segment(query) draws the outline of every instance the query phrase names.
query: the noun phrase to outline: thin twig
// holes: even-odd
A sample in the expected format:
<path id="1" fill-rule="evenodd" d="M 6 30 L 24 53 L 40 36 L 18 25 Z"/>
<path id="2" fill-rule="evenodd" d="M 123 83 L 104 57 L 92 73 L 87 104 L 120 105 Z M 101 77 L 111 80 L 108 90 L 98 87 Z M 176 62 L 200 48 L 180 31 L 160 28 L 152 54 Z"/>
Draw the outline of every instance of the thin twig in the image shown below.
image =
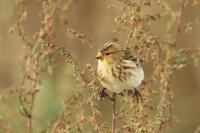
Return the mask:
<path id="1" fill-rule="evenodd" d="M 29 133 L 32 133 L 32 126 L 33 116 L 33 112 L 34 104 L 37 91 L 38 93 L 37 87 L 37 83 L 35 82 L 34 81 L 33 88 L 34 89 L 31 96 L 30 110 L 30 112 L 29 110 L 30 116 L 28 118 L 28 127 Z"/>
<path id="2" fill-rule="evenodd" d="M 88 81 L 86 77 L 82 74 L 77 61 L 76 60 L 71 54 L 71 53 L 62 47 L 52 43 L 48 43 L 48 44 L 43 45 L 43 47 L 47 47 L 57 50 L 60 54 L 66 58 L 66 62 L 70 64 L 72 64 L 75 74 L 77 74 L 82 80 L 82 82 L 83 80 L 86 86 L 88 83 Z"/>
<path id="3" fill-rule="evenodd" d="M 113 107 L 112 118 L 112 133 L 115 133 L 115 122 L 116 108 L 115 106 L 116 102 L 116 93 L 113 93 L 113 104 L 112 109 Z"/>
<path id="4" fill-rule="evenodd" d="M 176 40 L 174 44 L 176 44 L 181 31 L 181 21 L 183 16 L 183 12 L 185 4 L 185 1 L 183 0 L 181 4 L 180 11 L 180 13 L 177 19 L 177 27 L 175 32 L 175 36 Z"/>
<path id="5" fill-rule="evenodd" d="M 59 125 L 64 113 L 62 113 L 57 119 L 57 121 L 56 119 L 50 130 L 50 133 L 56 133 L 57 128 Z"/>
<path id="6" fill-rule="evenodd" d="M 128 44 L 130 40 L 131 36 L 132 38 L 133 31 L 133 29 L 129 34 L 128 39 L 127 39 L 125 47 L 128 48 Z"/>
<path id="7" fill-rule="evenodd" d="M 131 36 L 132 38 L 133 30 L 130 31 L 132 32 L 130 32 L 127 40 L 126 43 L 125 47 L 128 48 L 128 46 Z M 139 4 L 138 15 L 137 13 L 138 17 L 140 14 L 143 2 L 143 0 L 141 0 Z"/>

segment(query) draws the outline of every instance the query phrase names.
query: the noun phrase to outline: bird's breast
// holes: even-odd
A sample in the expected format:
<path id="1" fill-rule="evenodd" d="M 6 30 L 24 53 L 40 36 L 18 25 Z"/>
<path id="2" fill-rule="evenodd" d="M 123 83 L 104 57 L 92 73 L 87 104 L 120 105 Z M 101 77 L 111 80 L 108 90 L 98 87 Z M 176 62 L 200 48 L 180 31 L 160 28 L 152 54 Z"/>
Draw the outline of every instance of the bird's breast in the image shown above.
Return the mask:
<path id="1" fill-rule="evenodd" d="M 136 67 L 136 65 L 127 63 L 124 65 L 112 65 L 105 62 L 99 61 L 98 64 L 98 73 L 100 81 L 103 86 L 111 91 L 118 93 L 122 91 L 127 89 L 131 89 L 135 87 L 139 86 L 144 78 L 144 72 L 142 68 L 140 67 Z"/>
<path id="2" fill-rule="evenodd" d="M 100 78 L 103 78 L 101 79 L 105 82 L 111 82 L 115 79 L 113 79 L 112 71 L 111 67 L 112 69 L 111 65 L 105 62 L 101 61 L 99 61 L 98 64 L 98 74 Z"/>

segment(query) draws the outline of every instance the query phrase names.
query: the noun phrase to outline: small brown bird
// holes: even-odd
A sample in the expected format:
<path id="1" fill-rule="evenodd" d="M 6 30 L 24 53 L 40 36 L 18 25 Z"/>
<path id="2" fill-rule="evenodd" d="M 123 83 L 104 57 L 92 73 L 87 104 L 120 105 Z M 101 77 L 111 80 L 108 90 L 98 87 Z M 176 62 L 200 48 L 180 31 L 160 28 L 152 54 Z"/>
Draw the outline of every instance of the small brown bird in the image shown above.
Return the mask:
<path id="1" fill-rule="evenodd" d="M 144 73 L 143 69 L 140 65 L 140 60 L 133 54 L 127 49 L 122 49 L 121 46 L 115 43 L 111 42 L 108 42 L 110 43 L 106 43 L 101 49 L 100 48 L 96 56 L 97 61 L 98 59 L 97 71 L 99 80 L 103 87 L 104 87 L 103 91 L 104 93 L 105 88 L 114 93 L 120 93 L 124 91 L 124 90 L 128 90 L 133 92 L 133 96 L 136 96 L 138 101 L 138 96 L 141 96 L 139 92 L 136 89 L 142 82 L 144 78 Z"/>

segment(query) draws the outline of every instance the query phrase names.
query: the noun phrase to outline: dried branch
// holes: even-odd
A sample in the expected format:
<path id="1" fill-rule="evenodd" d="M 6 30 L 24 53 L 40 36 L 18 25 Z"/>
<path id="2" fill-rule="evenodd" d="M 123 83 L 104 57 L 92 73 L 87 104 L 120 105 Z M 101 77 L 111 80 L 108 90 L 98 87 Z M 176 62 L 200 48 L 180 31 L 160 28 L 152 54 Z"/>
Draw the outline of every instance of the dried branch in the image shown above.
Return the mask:
<path id="1" fill-rule="evenodd" d="M 128 38 L 126 42 L 125 48 L 128 48 L 128 45 L 131 37 L 132 37 L 133 32 L 132 30 L 129 34 Z"/>
<path id="2" fill-rule="evenodd" d="M 112 114 L 112 133 L 115 133 L 116 127 L 115 128 L 116 124 L 115 125 L 116 122 L 115 121 L 116 117 L 115 119 L 116 113 L 116 93 L 113 93 L 113 99 L 112 103 L 113 101 L 112 105 L 113 103 L 112 107 L 112 111 L 113 109 Z"/>
<path id="3" fill-rule="evenodd" d="M 181 26 L 182 18 L 184 13 L 184 9 L 186 1 L 187 0 L 182 0 L 182 1 L 179 14 L 177 18 L 177 24 L 175 34 L 175 38 L 176 40 L 174 44 L 176 45 L 177 41 L 181 31 Z"/>

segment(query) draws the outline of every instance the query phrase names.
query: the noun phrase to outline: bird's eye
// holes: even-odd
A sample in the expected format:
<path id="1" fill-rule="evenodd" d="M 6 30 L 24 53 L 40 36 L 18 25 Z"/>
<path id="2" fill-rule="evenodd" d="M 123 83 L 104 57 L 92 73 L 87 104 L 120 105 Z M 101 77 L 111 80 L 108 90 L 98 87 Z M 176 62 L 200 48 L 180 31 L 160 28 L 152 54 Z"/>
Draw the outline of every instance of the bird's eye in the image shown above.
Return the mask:
<path id="1" fill-rule="evenodd" d="M 106 53 L 106 55 L 110 55 L 110 53 Z"/>

